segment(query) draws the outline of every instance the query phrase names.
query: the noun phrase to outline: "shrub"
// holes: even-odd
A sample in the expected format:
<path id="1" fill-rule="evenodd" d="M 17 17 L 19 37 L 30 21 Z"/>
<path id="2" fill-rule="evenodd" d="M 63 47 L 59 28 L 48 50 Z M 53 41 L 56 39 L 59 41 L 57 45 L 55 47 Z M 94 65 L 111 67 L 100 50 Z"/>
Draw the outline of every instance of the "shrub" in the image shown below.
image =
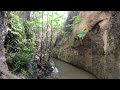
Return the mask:
<path id="1" fill-rule="evenodd" d="M 69 24 L 65 26 L 71 30 L 72 29 L 74 29 L 76 23 L 78 23 L 82 21 L 83 20 L 85 19 L 78 17 L 80 16 L 73 16 L 72 19 L 69 20 L 75 22 L 73 24 Z"/>
<path id="2" fill-rule="evenodd" d="M 32 75 L 35 71 L 37 67 L 37 65 L 34 59 L 33 60 L 33 56 L 32 51 L 26 48 L 26 49 L 18 51 L 20 52 L 15 53 L 15 54 L 11 59 L 7 61 L 9 68 L 13 73 L 21 73 L 27 76 L 30 75 Z"/>
<path id="3" fill-rule="evenodd" d="M 80 31 L 76 32 L 76 34 L 79 38 L 83 39 L 83 37 L 87 34 L 88 30 L 78 30 Z"/>

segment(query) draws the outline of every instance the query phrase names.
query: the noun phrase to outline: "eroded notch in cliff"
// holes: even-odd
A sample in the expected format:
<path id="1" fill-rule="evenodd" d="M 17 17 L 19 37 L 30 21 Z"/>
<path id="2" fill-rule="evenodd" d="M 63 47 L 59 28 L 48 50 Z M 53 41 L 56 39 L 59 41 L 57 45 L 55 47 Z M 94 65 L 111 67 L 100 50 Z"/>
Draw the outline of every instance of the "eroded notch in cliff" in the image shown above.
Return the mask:
<path id="1" fill-rule="evenodd" d="M 96 34 L 99 33 L 100 29 L 100 27 L 99 23 L 100 23 L 104 20 L 106 19 L 103 19 L 97 22 L 96 23 L 92 28 L 91 31 Z"/>

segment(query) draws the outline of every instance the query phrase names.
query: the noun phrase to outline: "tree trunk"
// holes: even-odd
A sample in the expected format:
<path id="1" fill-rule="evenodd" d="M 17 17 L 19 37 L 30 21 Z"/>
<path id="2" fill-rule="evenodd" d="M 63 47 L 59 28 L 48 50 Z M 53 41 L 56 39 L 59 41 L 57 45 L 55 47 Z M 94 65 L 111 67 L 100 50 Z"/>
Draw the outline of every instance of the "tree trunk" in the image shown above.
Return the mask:
<path id="1" fill-rule="evenodd" d="M 26 25 L 26 21 L 29 21 L 31 18 L 31 11 L 22 11 L 18 12 L 18 13 L 20 17 L 22 22 L 25 29 L 25 31 L 24 29 L 26 39 L 30 39 L 29 34 L 30 34 L 30 30 L 29 29 Z"/>
<path id="2" fill-rule="evenodd" d="M 22 22 L 25 22 L 26 20 L 30 20 L 31 15 L 31 11 L 21 11 L 20 10 L 19 15 L 21 18 Z"/>

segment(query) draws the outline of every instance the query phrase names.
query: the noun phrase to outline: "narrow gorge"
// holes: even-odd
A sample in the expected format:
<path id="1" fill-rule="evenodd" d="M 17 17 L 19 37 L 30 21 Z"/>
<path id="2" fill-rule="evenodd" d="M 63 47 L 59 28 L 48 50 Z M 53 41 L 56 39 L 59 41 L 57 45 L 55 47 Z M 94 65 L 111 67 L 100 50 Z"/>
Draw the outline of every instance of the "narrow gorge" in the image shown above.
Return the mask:
<path id="1" fill-rule="evenodd" d="M 0 69 L 0 79 L 120 79 L 120 29 L 120 11 L 0 11 Z"/>
<path id="2" fill-rule="evenodd" d="M 120 50 L 120 29 L 119 31 L 120 25 L 120 12 L 118 11 L 80 11 L 78 14 L 79 18 L 80 17 L 84 19 L 79 23 L 76 24 L 75 28 L 71 31 L 71 35 L 67 36 L 65 36 L 60 40 L 56 43 L 59 43 L 55 46 L 54 51 L 53 57 L 57 58 L 64 61 L 74 65 L 87 71 L 88 71 L 96 76 L 97 78 L 102 79 L 119 79 L 120 77 L 120 56 L 119 58 Z M 75 33 L 80 30 L 88 30 L 87 35 L 86 33 L 85 37 L 81 40 Z"/>

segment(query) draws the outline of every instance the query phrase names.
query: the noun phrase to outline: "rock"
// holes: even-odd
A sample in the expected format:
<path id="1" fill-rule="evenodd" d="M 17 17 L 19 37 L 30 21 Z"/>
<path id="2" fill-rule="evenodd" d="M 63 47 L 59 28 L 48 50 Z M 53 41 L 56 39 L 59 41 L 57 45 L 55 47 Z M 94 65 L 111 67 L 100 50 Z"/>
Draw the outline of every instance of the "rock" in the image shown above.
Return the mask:
<path id="1" fill-rule="evenodd" d="M 6 70 L 4 72 L 3 69 L 0 69 L 0 79 L 23 79 L 15 75 L 11 74 L 12 73 Z"/>
<path id="2" fill-rule="evenodd" d="M 84 20 L 77 24 L 76 23 L 74 30 L 73 28 L 72 35 L 70 36 L 66 36 L 61 39 L 60 44 L 61 42 L 63 43 L 59 45 L 59 42 L 54 49 L 53 57 L 57 58 L 72 64 L 77 66 L 78 67 L 82 68 L 87 71 L 91 72 L 93 74 L 98 78 L 103 79 L 119 79 L 120 77 L 120 29 L 120 11 L 81 11 L 79 15 L 82 18 L 84 18 Z M 76 35 L 76 32 L 80 30 L 86 30 L 84 29 L 89 30 L 89 31 L 83 39 L 82 42 L 79 39 Z M 65 43 L 64 41 L 65 37 L 67 39 Z"/>
<path id="3" fill-rule="evenodd" d="M 7 24 L 7 18 L 9 17 L 7 17 L 10 12 L 6 11 L 0 11 L 0 79 L 20 79 L 18 77 L 14 75 L 9 72 L 8 67 L 6 61 L 5 55 L 4 44 L 5 39 L 7 32 L 6 26 Z"/>

